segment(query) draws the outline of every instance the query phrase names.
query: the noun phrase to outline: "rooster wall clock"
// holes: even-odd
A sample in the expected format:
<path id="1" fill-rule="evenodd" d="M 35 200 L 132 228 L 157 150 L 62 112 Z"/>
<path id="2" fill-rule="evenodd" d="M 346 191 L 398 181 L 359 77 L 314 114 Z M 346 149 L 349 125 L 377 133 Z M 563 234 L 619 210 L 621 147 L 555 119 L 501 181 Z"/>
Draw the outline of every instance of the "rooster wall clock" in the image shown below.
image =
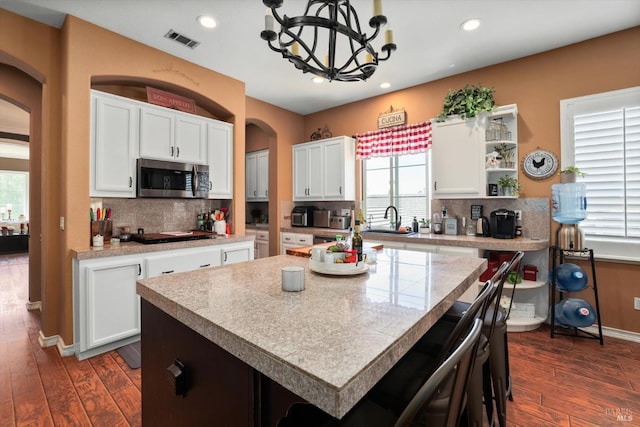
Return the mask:
<path id="1" fill-rule="evenodd" d="M 556 155 L 548 151 L 538 149 L 526 155 L 523 160 L 523 171 L 528 178 L 537 179 L 545 179 L 553 175 L 558 170 L 558 160 Z"/>

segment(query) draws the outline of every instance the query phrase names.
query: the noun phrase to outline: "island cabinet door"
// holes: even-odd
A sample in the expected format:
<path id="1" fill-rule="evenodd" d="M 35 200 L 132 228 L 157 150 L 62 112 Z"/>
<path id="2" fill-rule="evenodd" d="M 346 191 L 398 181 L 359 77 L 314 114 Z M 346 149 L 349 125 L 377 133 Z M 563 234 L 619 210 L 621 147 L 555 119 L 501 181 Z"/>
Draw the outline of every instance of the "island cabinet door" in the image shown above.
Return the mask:
<path id="1" fill-rule="evenodd" d="M 253 369 L 224 350 L 146 301 L 142 299 L 142 426 L 228 426 L 241 427 L 254 425 Z M 177 360 L 184 366 L 180 370 L 173 368 L 171 375 L 168 370 Z M 185 381 L 184 395 L 181 390 L 177 391 L 175 384 L 181 385 L 183 377 Z"/>

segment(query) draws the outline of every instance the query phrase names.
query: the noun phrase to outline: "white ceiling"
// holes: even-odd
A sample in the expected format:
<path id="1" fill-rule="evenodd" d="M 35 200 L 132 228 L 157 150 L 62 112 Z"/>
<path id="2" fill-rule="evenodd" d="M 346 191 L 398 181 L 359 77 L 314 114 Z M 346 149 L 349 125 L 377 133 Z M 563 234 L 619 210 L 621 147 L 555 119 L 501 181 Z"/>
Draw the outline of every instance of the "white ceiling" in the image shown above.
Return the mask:
<path id="1" fill-rule="evenodd" d="M 59 28 L 66 13 L 70 14 L 181 58 L 244 81 L 247 95 L 301 114 L 307 114 L 362 99 L 559 47 L 635 26 L 640 25 L 640 0 L 383 0 L 383 12 L 388 18 L 398 49 L 387 62 L 382 62 L 370 81 L 353 83 L 338 82 L 318 84 L 311 83 L 311 76 L 303 74 L 269 48 L 259 35 L 264 26 L 265 5 L 259 0 L 0 0 L 0 7 Z M 372 0 L 350 0 L 358 12 L 364 30 L 370 32 L 367 23 L 372 13 Z M 162 36 L 171 28 L 202 43 L 193 50 Z M 301 0 L 284 0 L 281 10 L 291 16 L 300 14 L 305 3 Z M 196 24 L 196 16 L 208 13 L 216 18 L 219 26 L 211 31 Z M 481 19 L 481 27 L 473 33 L 464 32 L 458 27 L 462 21 L 472 17 Z M 380 89 L 379 84 L 384 81 L 392 83 L 389 89 Z"/>

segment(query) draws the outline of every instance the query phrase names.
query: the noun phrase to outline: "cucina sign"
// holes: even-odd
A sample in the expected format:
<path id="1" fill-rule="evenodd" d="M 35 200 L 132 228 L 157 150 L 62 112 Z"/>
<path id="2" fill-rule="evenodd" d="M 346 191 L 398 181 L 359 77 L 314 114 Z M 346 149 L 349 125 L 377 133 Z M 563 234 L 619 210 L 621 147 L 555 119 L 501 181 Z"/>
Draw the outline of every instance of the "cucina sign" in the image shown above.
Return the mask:
<path id="1" fill-rule="evenodd" d="M 378 129 L 402 125 L 406 124 L 406 112 L 403 110 L 394 110 L 396 111 L 386 112 L 378 116 Z"/>

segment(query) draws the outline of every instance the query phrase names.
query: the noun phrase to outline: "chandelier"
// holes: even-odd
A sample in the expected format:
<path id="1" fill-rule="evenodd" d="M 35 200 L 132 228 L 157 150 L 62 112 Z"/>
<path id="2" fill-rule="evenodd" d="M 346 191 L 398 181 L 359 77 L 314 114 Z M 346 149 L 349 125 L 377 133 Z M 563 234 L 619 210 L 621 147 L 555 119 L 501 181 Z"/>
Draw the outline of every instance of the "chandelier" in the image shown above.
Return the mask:
<path id="1" fill-rule="evenodd" d="M 269 8 L 265 17 L 265 29 L 261 33 L 261 38 L 268 42 L 269 47 L 274 51 L 279 53 L 304 73 L 311 73 L 324 79 L 350 82 L 367 80 L 376 70 L 379 62 L 387 60 L 395 49 L 392 30 L 386 29 L 384 36 L 384 43 L 381 49 L 383 56 L 376 51 L 371 44 L 387 21 L 386 16 L 382 15 L 382 0 L 373 0 L 373 15 L 369 22 L 370 27 L 374 29 L 373 34 L 368 36 L 360 30 L 360 22 L 355 10 L 350 4 L 349 0 L 309 0 L 303 16 L 291 17 L 278 15 L 277 10 L 283 5 L 283 0 L 263 0 L 263 4 Z M 274 18 L 280 25 L 280 30 L 277 34 L 274 29 Z"/>

